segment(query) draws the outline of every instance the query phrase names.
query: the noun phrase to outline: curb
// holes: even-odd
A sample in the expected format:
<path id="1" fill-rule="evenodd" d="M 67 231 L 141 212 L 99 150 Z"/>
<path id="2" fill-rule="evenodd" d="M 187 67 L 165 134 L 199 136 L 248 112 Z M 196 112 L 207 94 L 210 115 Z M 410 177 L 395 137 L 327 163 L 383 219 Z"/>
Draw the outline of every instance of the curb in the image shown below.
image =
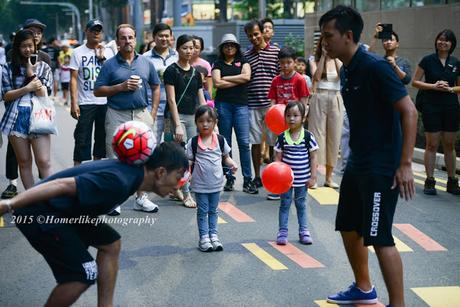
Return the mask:
<path id="1" fill-rule="evenodd" d="M 413 161 L 422 164 L 424 164 L 424 156 L 425 150 L 423 149 L 418 148 L 414 148 Z M 444 167 L 445 169 L 444 155 L 437 152 L 436 157 L 435 164 L 435 168 L 438 169 L 443 170 Z M 456 168 L 457 172 L 460 171 L 460 158 L 456 157 Z"/>

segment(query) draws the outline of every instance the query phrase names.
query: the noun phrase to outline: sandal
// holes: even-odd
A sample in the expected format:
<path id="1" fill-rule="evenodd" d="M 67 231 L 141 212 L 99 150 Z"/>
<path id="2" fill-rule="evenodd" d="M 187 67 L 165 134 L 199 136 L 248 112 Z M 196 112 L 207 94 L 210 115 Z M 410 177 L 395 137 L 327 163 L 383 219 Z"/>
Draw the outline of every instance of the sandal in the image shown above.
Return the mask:
<path id="1" fill-rule="evenodd" d="M 192 197 L 193 196 L 189 195 L 184 199 L 183 203 L 185 207 L 190 208 L 196 208 L 197 204 L 196 203 Z"/>
<path id="2" fill-rule="evenodd" d="M 181 190 L 175 190 L 175 191 L 169 194 L 169 198 L 172 200 L 177 201 L 184 202 L 184 196 Z"/>

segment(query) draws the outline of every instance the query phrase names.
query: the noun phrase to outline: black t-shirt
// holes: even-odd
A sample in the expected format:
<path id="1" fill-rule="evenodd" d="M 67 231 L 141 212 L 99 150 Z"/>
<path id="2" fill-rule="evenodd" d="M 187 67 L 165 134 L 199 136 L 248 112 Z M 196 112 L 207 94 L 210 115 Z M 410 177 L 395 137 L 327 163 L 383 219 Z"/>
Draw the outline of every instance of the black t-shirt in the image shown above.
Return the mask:
<path id="1" fill-rule="evenodd" d="M 230 88 L 221 89 L 217 89 L 216 93 L 215 102 L 222 102 L 238 104 L 247 105 L 247 83 L 241 84 Z M 226 64 L 225 61 L 220 59 L 215 62 L 212 69 L 214 70 L 216 69 L 220 70 L 221 77 L 238 75 L 242 72 L 243 64 L 248 62 L 243 58 L 234 60 L 231 64 Z"/>
<path id="2" fill-rule="evenodd" d="M 143 180 L 144 176 L 144 168 L 125 164 L 113 159 L 97 161 L 82 164 L 82 165 L 59 172 L 38 183 L 37 185 L 59 178 L 75 177 L 77 191 L 75 196 L 71 197 L 64 196 L 51 199 L 49 201 L 31 205 L 25 208 L 16 210 L 14 214 L 23 215 L 66 217 L 77 217 L 83 215 L 94 217 L 110 212 L 117 206 L 121 204 L 137 191 Z M 43 223 L 40 228 L 45 229 L 51 228 L 55 225 Z"/>
<path id="3" fill-rule="evenodd" d="M 420 67 L 424 70 L 425 82 L 433 84 L 440 80 L 447 81 L 450 87 L 453 87 L 460 84 L 457 84 L 457 79 L 460 75 L 460 61 L 452 56 L 448 56 L 445 67 L 443 66 L 437 54 L 433 53 L 423 58 L 419 64 Z M 426 102 L 423 107 L 425 112 L 429 112 L 431 110 L 436 110 L 440 108 L 458 108 L 458 97 L 456 93 L 443 92 L 439 91 L 428 90 L 426 93 Z"/>
<path id="4" fill-rule="evenodd" d="M 167 67 L 164 73 L 164 85 L 173 85 L 175 90 L 175 96 L 176 104 L 178 104 L 178 112 L 181 114 L 194 115 L 199 103 L 198 94 L 198 90 L 202 88 L 202 79 L 200 73 L 195 69 L 191 67 L 188 71 L 183 70 L 176 62 Z M 188 83 L 191 77 L 192 79 L 185 93 L 180 102 L 180 98 L 184 92 Z M 166 109 L 165 113 L 169 108 L 166 104 Z M 192 77 L 193 71 L 194 73 Z"/>
<path id="5" fill-rule="evenodd" d="M 51 46 L 47 46 L 44 50 L 49 56 L 51 59 L 51 63 L 50 67 L 54 70 L 54 69 L 58 68 L 58 64 L 59 48 L 58 48 Z"/>
<path id="6" fill-rule="evenodd" d="M 347 164 L 347 169 L 362 174 L 373 174 L 389 176 L 393 176 L 395 171 L 399 166 L 402 148 L 402 136 L 400 116 L 394 109 L 393 104 L 407 95 L 407 91 L 389 63 L 380 56 L 369 53 L 360 47 L 348 65 L 341 70 L 341 76 L 342 94 L 350 125 L 350 141 L 351 155 Z"/>

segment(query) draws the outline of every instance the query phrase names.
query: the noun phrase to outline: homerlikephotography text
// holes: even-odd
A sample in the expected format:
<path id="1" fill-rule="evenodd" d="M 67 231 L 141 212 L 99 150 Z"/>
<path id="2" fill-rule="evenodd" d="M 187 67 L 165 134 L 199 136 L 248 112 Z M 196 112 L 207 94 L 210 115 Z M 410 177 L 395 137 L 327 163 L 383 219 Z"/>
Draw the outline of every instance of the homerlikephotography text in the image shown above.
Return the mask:
<path id="1" fill-rule="evenodd" d="M 13 215 L 12 218 L 11 223 L 18 224 L 31 224 L 35 222 L 39 224 L 67 224 L 71 225 L 82 224 L 91 224 L 95 226 L 105 223 L 108 224 L 115 224 L 123 226 L 134 225 L 139 226 L 146 225 L 153 226 L 158 218 L 148 216 L 136 217 L 120 217 L 104 216 L 94 217 L 86 215 L 75 217 L 64 217 L 52 216 L 36 215 L 38 216 L 31 215 L 17 216 Z"/>

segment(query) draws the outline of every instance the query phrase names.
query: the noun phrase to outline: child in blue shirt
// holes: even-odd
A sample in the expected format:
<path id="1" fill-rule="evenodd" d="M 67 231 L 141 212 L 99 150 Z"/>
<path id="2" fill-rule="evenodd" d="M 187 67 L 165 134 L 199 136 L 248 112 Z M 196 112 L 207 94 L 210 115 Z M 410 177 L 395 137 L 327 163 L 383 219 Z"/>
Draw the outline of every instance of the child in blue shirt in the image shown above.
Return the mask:
<path id="1" fill-rule="evenodd" d="M 201 105 L 197 110 L 195 114 L 195 123 L 199 132 L 198 136 L 191 138 L 186 145 L 186 154 L 192 165 L 192 170 L 191 187 L 195 193 L 197 205 L 197 220 L 200 239 L 199 242 L 199 249 L 204 252 L 217 251 L 222 251 L 223 247 L 218 237 L 217 224 L 218 214 L 217 209 L 221 192 L 223 187 L 224 177 L 222 166 L 222 161 L 231 169 L 233 173 L 237 171 L 237 165 L 229 155 L 231 149 L 223 137 L 215 133 L 214 129 L 217 123 L 217 112 L 212 108 L 206 105 Z"/>
<path id="2" fill-rule="evenodd" d="M 307 188 L 315 185 L 317 177 L 316 173 L 317 163 L 316 152 L 318 148 L 317 142 L 312 134 L 307 130 L 302 127 L 305 120 L 306 114 L 305 106 L 301 103 L 297 102 L 289 102 L 286 107 L 285 112 L 285 119 L 289 129 L 279 135 L 274 149 L 276 153 L 274 160 L 284 162 L 290 166 L 294 174 L 294 181 L 291 189 L 287 192 L 281 195 L 281 201 L 279 213 L 279 229 L 276 242 L 279 245 L 286 245 L 288 241 L 288 220 L 290 207 L 293 199 L 291 194 L 294 194 L 294 200 L 297 212 L 299 227 L 299 241 L 303 244 L 312 244 L 311 236 L 307 226 L 307 213 L 306 206 Z"/>

